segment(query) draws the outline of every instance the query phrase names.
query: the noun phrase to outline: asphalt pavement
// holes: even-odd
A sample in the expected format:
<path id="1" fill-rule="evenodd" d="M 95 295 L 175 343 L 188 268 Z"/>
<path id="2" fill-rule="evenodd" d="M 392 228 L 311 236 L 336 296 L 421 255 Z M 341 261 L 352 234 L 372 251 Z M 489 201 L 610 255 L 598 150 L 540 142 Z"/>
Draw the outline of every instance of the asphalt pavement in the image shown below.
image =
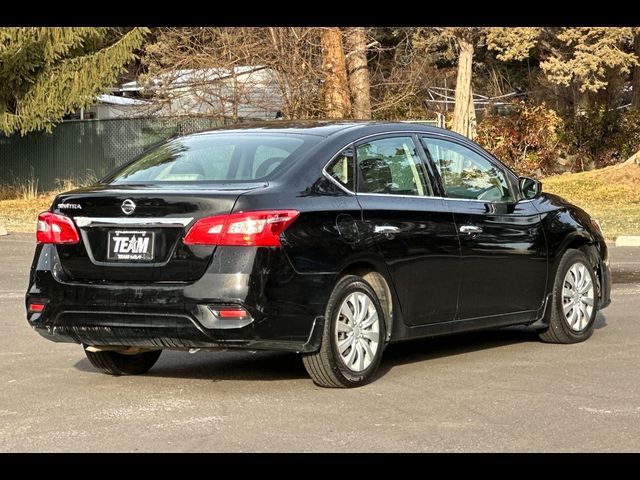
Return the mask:
<path id="1" fill-rule="evenodd" d="M 378 380 L 365 387 L 348 390 L 322 389 L 312 384 L 296 354 L 232 352 L 200 353 L 164 352 L 155 367 L 144 377 L 112 377 L 94 372 L 78 345 L 49 343 L 25 323 L 24 296 L 34 246 L 33 235 L 14 234 L 0 238 L 0 323 L 0 452 L 23 451 L 83 452 L 190 451 L 319 451 L 342 452 L 379 451 L 526 451 L 559 452 L 588 451 L 640 451 L 640 248 L 611 247 L 614 278 L 611 306 L 598 315 L 595 334 L 587 342 L 575 345 L 552 345 L 539 342 L 535 334 L 521 327 L 418 341 L 390 346 L 383 357 Z"/>

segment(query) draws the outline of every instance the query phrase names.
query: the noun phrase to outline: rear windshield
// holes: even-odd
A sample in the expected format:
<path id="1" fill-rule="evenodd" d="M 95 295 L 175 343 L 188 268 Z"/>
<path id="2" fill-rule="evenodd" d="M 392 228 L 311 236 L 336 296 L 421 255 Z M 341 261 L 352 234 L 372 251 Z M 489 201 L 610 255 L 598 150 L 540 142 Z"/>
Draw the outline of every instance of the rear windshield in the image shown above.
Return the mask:
<path id="1" fill-rule="evenodd" d="M 307 135 L 238 133 L 227 134 L 196 135 L 175 139 L 150 150 L 104 179 L 103 183 L 113 184 L 181 182 L 193 183 L 204 182 L 226 182 L 256 180 L 266 180 L 284 170 L 298 159 L 301 153 L 309 146 L 318 142 L 319 138 Z"/>

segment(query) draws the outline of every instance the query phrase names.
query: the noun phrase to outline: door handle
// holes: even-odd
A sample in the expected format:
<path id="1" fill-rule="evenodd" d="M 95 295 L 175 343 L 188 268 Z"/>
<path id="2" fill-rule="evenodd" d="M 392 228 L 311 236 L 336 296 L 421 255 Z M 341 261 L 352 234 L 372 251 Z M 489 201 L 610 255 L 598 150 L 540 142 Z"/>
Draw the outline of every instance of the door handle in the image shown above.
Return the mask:
<path id="1" fill-rule="evenodd" d="M 398 227 L 385 225 L 376 225 L 374 229 L 374 233 L 382 233 L 391 234 L 399 232 L 400 229 Z"/>
<path id="2" fill-rule="evenodd" d="M 482 228 L 474 225 L 464 225 L 460 227 L 459 231 L 464 234 L 471 235 L 482 233 Z"/>

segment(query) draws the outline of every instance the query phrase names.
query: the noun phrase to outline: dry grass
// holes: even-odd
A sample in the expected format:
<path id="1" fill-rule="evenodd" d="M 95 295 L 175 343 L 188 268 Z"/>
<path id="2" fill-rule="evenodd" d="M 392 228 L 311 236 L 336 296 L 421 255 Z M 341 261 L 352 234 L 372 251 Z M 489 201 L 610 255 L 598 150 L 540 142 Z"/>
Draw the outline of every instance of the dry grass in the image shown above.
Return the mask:
<path id="1" fill-rule="evenodd" d="M 37 215 L 51 206 L 55 193 L 49 193 L 36 196 L 29 198 L 17 198 L 0 200 L 0 223 L 10 232 L 35 232 L 35 226 Z"/>
<path id="2" fill-rule="evenodd" d="M 593 171 L 555 176 L 543 180 L 543 190 L 554 193 L 579 206 L 600 221 L 605 234 L 608 239 L 614 239 L 621 235 L 640 235 L 640 165 L 633 164 L 625 166 L 615 166 Z"/>
<path id="3" fill-rule="evenodd" d="M 79 180 L 75 179 L 56 179 L 57 191 L 43 192 L 38 192 L 38 180 L 33 174 L 25 181 L 0 186 L 0 223 L 10 232 L 35 232 L 36 217 L 39 213 L 50 208 L 54 198 L 57 193 L 71 190 L 94 183 L 97 178 L 93 173 L 89 172 Z"/>
<path id="4" fill-rule="evenodd" d="M 0 185 L 0 200 L 11 199 L 15 199 L 19 198 L 25 200 L 32 200 L 38 197 L 41 193 L 38 186 L 38 178 L 32 175 L 31 177 L 19 182 L 17 181 L 12 184 L 6 185 Z"/>

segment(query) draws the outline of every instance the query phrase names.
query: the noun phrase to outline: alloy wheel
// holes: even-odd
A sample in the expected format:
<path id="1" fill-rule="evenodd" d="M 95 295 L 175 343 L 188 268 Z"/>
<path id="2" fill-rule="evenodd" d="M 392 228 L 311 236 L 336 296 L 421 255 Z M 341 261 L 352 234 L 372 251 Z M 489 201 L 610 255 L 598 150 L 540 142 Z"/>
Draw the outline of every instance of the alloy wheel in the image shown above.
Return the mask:
<path id="1" fill-rule="evenodd" d="M 581 331 L 588 325 L 593 311 L 595 298 L 595 288 L 590 274 L 586 265 L 580 262 L 575 262 L 568 270 L 564 279 L 562 291 L 562 298 L 563 312 L 570 328 L 574 331 Z"/>
<path id="2" fill-rule="evenodd" d="M 339 311 L 334 334 L 339 356 L 345 366 L 350 370 L 356 372 L 361 372 L 367 369 L 374 359 L 380 345 L 379 317 L 373 301 L 365 292 L 353 292 L 344 299 Z"/>

